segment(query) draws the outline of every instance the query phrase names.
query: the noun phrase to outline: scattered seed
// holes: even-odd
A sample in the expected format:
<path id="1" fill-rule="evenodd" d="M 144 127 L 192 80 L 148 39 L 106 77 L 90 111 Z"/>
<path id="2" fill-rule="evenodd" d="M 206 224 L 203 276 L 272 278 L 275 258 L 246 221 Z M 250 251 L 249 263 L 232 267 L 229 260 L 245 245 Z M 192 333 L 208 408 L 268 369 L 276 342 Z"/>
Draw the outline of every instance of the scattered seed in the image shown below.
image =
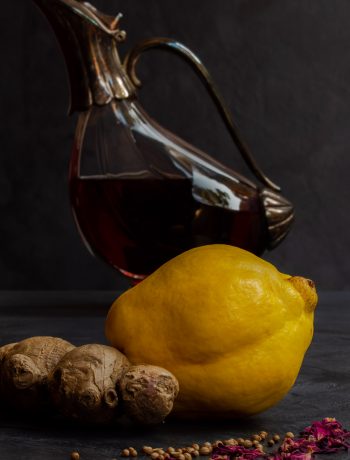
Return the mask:
<path id="1" fill-rule="evenodd" d="M 323 420 L 325 420 L 325 422 L 335 422 L 336 420 L 336 419 L 331 417 L 327 417 Z"/>
<path id="2" fill-rule="evenodd" d="M 211 452 L 211 448 L 208 448 L 210 447 L 203 445 L 205 446 L 200 447 L 199 452 L 200 455 L 209 455 Z"/>
<path id="3" fill-rule="evenodd" d="M 162 448 L 154 448 L 146 445 L 142 447 L 142 452 L 151 457 L 151 460 L 168 460 L 172 457 L 177 460 L 191 460 L 199 455 L 204 456 L 209 456 L 215 447 L 222 445 L 232 446 L 239 445 L 248 449 L 252 447 L 261 451 L 264 452 L 263 445 L 260 443 L 267 439 L 268 431 L 261 431 L 252 435 L 250 439 L 236 438 L 238 439 L 232 438 L 224 440 L 217 440 L 212 443 L 208 442 L 204 442 L 201 446 L 197 443 L 193 443 L 192 446 L 188 446 L 183 448 L 175 448 L 170 446 L 165 450 Z M 121 457 L 137 457 L 138 453 L 136 449 L 132 447 L 130 447 L 121 451 Z M 279 442 L 281 438 L 279 434 L 275 434 L 267 440 L 267 444 L 272 447 L 274 444 Z M 287 432 L 284 436 L 285 442 L 291 440 L 295 435 L 291 432 Z M 80 454 L 77 452 L 71 452 L 71 460 L 80 460 Z"/>
<path id="4" fill-rule="evenodd" d="M 80 456 L 79 452 L 75 451 L 73 452 L 72 452 L 70 456 L 71 460 L 80 460 Z"/>
<path id="5" fill-rule="evenodd" d="M 226 442 L 228 446 L 229 445 L 234 446 L 238 444 L 236 440 L 237 439 L 231 438 L 223 442 L 226 444 Z"/>
<path id="6" fill-rule="evenodd" d="M 251 439 L 254 441 L 260 442 L 262 439 L 262 438 L 259 434 L 256 434 L 252 435 Z"/>

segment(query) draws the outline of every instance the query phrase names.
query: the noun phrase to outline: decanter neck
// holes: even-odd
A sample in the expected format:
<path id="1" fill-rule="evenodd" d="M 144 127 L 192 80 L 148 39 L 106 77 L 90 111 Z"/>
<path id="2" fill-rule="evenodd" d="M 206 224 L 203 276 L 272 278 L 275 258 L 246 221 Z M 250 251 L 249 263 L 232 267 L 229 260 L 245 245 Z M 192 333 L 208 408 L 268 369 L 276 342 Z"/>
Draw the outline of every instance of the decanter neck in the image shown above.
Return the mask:
<path id="1" fill-rule="evenodd" d="M 106 15 L 98 11 L 90 3 L 74 0 L 34 0 L 47 18 L 53 29 L 60 44 L 66 62 L 70 83 L 71 96 L 69 113 L 86 110 L 93 105 L 100 106 L 106 105 L 114 99 L 126 99 L 135 95 L 135 88 L 128 77 L 121 62 L 117 47 L 118 43 L 124 41 L 126 33 L 119 28 L 121 14 L 115 17 Z"/>

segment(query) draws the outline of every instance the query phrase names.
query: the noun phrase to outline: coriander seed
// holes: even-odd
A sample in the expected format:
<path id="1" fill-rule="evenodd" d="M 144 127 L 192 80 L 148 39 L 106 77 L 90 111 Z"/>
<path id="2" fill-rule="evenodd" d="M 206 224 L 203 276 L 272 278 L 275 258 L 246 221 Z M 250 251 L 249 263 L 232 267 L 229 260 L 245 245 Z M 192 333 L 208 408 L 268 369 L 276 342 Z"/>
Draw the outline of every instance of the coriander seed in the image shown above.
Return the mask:
<path id="1" fill-rule="evenodd" d="M 201 455 L 209 455 L 211 453 L 211 449 L 207 446 L 202 446 L 201 448 L 200 446 L 199 453 Z"/>
<path id="2" fill-rule="evenodd" d="M 233 446 L 237 445 L 237 441 L 233 438 L 231 438 L 224 441 L 225 446 L 226 445 Z"/>
<path id="3" fill-rule="evenodd" d="M 258 441 L 259 443 L 262 439 L 260 435 L 256 434 L 253 434 L 255 435 L 251 435 L 253 436 L 251 437 L 253 441 Z"/>

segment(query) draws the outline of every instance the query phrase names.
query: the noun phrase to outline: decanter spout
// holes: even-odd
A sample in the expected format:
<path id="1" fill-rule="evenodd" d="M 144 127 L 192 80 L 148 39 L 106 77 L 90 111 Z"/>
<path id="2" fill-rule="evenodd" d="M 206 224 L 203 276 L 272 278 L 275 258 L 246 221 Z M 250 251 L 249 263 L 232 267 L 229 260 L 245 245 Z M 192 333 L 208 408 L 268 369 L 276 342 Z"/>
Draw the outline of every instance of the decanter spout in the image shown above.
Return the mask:
<path id="1" fill-rule="evenodd" d="M 265 212 L 268 232 L 268 238 L 267 245 L 268 249 L 273 249 L 286 237 L 294 221 L 294 209 L 292 204 L 278 192 L 268 188 L 264 188 L 260 194 Z"/>
<path id="2" fill-rule="evenodd" d="M 121 63 L 117 48 L 117 44 L 125 39 L 125 32 L 119 28 L 121 14 L 115 17 L 103 14 L 87 2 L 72 0 L 32 0 L 37 4 L 49 21 L 60 44 L 66 63 L 70 82 L 71 96 L 69 113 L 86 110 L 93 105 L 102 106 L 107 104 L 113 99 L 125 99 L 134 95 L 135 89 L 127 75 Z"/>

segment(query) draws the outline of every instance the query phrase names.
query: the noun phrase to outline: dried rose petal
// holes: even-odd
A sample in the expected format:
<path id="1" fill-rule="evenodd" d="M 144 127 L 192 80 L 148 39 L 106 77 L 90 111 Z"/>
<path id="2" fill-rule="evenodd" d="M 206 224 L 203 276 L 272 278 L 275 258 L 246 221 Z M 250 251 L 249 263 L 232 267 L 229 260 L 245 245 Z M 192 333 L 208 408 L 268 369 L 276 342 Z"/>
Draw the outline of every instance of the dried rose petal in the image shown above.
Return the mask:
<path id="1" fill-rule="evenodd" d="M 212 455 L 212 460 L 222 460 L 223 458 L 227 460 L 254 460 L 258 459 L 273 460 L 311 460 L 315 454 L 324 454 L 333 453 L 342 450 L 346 450 L 350 449 L 350 431 L 344 429 L 340 423 L 334 418 L 326 418 L 322 420 L 314 422 L 300 433 L 300 437 L 292 439 L 290 438 L 285 439 L 277 451 L 269 455 L 257 449 L 248 449 L 241 446 L 220 445 L 215 448 Z"/>
<path id="2" fill-rule="evenodd" d="M 336 419 L 332 418 L 326 418 L 319 422 L 313 422 L 311 426 L 307 427 L 303 430 L 301 434 L 303 437 L 312 436 L 319 440 L 327 436 L 334 437 L 350 437 L 350 432 L 344 429 L 340 423 Z"/>
<path id="3" fill-rule="evenodd" d="M 213 449 L 212 460 L 219 460 L 219 457 L 224 456 L 228 459 L 233 458 L 243 460 L 252 460 L 259 459 L 263 458 L 267 456 L 266 454 L 257 449 L 249 449 L 242 446 L 234 445 L 235 446 L 227 445 L 220 445 Z"/>
<path id="4" fill-rule="evenodd" d="M 289 453 L 285 453 L 275 454 L 271 457 L 271 460 L 309 460 L 313 457 L 311 452 L 304 452 L 306 453 L 300 452 L 293 452 Z"/>
<path id="5" fill-rule="evenodd" d="M 339 422 L 332 418 L 326 418 L 321 421 L 313 422 L 310 426 L 305 428 L 301 433 L 301 437 L 293 440 L 285 440 L 279 448 L 279 452 L 287 454 L 300 455 L 306 454 L 310 459 L 313 453 L 319 454 L 326 453 L 331 453 L 350 448 L 350 432 L 344 429 Z"/>

